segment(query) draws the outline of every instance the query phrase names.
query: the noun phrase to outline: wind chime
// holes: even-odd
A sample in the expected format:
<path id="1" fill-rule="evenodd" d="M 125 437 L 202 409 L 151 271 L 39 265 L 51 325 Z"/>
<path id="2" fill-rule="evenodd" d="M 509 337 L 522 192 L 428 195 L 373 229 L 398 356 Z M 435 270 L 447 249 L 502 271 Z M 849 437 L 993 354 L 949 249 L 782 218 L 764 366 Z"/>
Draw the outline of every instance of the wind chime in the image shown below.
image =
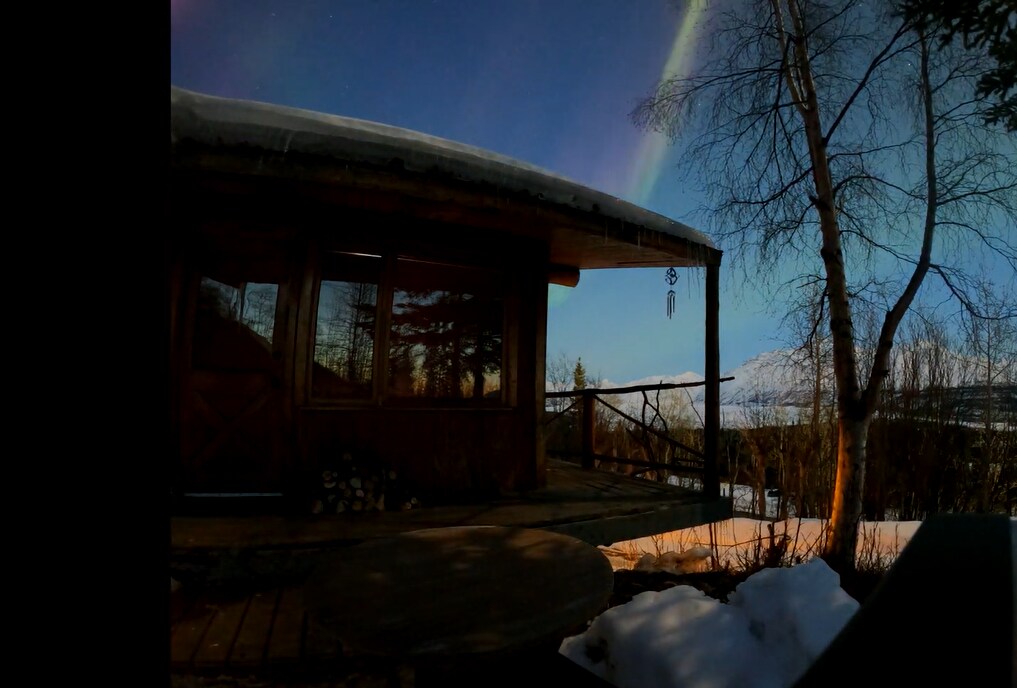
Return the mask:
<path id="1" fill-rule="evenodd" d="M 667 310 L 666 310 L 668 319 L 671 319 L 675 310 L 675 292 L 673 288 L 678 279 L 676 271 L 673 267 L 669 267 L 666 272 L 665 280 L 671 288 L 667 291 Z"/>

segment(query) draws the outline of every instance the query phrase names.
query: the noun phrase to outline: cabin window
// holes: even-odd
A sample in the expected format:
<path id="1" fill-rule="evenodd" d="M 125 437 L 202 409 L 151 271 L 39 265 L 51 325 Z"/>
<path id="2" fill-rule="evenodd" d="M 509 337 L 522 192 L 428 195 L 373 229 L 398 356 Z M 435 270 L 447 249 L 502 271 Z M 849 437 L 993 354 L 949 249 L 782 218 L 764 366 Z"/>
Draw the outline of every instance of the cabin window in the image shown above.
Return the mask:
<path id="1" fill-rule="evenodd" d="M 388 392 L 392 397 L 500 402 L 504 309 L 504 300 L 492 276 L 480 270 L 400 258 L 396 266 L 389 333 Z"/>
<path id="2" fill-rule="evenodd" d="M 342 398 L 369 398 L 372 394 L 378 285 L 381 263 L 380 257 L 342 253 L 332 253 L 325 256 L 318 298 L 312 377 L 312 395 L 317 398 L 333 399 Z"/>
<path id="3" fill-rule="evenodd" d="M 505 317 L 504 274 L 490 270 L 423 259 L 332 251 L 323 256 L 318 293 L 311 378 L 311 398 L 321 401 L 368 400 L 380 401 L 439 400 L 443 403 L 498 404 L 502 402 L 503 334 Z"/>
<path id="4" fill-rule="evenodd" d="M 271 345 L 273 335 L 278 285 L 243 282 L 235 286 L 222 283 L 208 277 L 202 277 L 199 294 L 199 308 L 213 312 L 220 317 L 233 321 L 248 329 Z"/>
<path id="5" fill-rule="evenodd" d="M 261 369 L 272 354 L 278 284 L 243 282 L 229 284 L 204 276 L 200 282 L 194 353 L 196 367 Z"/>

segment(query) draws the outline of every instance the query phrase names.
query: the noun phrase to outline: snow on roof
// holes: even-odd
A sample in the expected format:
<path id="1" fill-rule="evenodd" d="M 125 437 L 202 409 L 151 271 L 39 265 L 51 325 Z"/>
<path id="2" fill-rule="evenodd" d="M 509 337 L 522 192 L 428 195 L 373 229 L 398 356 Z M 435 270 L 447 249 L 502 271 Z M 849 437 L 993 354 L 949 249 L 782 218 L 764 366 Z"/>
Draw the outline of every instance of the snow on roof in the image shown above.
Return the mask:
<path id="1" fill-rule="evenodd" d="M 407 170 L 421 173 L 438 172 L 466 181 L 491 184 L 501 189 L 529 193 L 544 200 L 588 212 L 593 212 L 711 248 L 716 247 L 705 234 L 671 219 L 526 163 L 482 149 L 413 131 L 373 122 L 258 102 L 209 96 L 171 86 L 171 143 L 190 140 L 212 145 L 247 145 L 283 153 L 294 152 L 329 156 L 343 161 L 386 166 L 399 159 Z"/>

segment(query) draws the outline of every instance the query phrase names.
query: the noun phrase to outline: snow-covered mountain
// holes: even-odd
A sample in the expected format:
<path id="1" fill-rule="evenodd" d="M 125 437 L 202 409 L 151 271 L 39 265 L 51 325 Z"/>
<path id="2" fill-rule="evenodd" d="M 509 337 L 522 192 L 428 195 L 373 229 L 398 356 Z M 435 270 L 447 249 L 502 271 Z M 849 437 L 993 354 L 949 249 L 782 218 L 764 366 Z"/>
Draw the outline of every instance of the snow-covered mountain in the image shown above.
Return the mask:
<path id="1" fill-rule="evenodd" d="M 721 423 L 729 427 L 742 427 L 760 422 L 762 413 L 782 413 L 790 420 L 796 417 L 800 410 L 810 406 L 816 383 L 816 370 L 789 349 L 778 349 L 757 355 L 735 368 L 722 373 L 722 378 L 734 377 L 720 385 Z M 925 342 L 901 348 L 894 352 L 889 381 L 897 388 L 923 389 L 931 385 L 956 390 L 959 396 L 966 395 L 984 385 L 986 366 L 971 358 Z M 599 387 L 610 388 L 646 385 L 700 382 L 705 378 L 700 374 L 689 371 L 674 375 L 650 376 L 620 383 L 605 379 Z M 688 408 L 688 400 L 692 400 L 692 409 L 702 415 L 705 387 L 694 387 L 661 392 L 660 403 L 679 403 Z M 1014 405 L 1015 390 L 1012 381 L 1008 387 L 1005 379 L 994 374 L 994 396 L 999 396 L 1003 407 Z M 638 417 L 641 413 L 642 395 L 637 392 L 619 396 L 620 409 Z M 834 389 L 831 370 L 825 370 L 821 379 L 823 398 L 832 402 Z M 997 371 L 1012 364 L 1003 360 L 996 365 Z"/>
<path id="2" fill-rule="evenodd" d="M 813 374 L 807 367 L 797 364 L 791 350 L 775 350 L 759 354 L 732 370 L 722 373 L 722 377 L 734 377 L 732 381 L 720 383 L 721 405 L 783 406 L 805 404 L 811 396 L 814 383 Z"/>
<path id="3" fill-rule="evenodd" d="M 802 367 L 793 365 L 790 350 L 775 350 L 757 355 L 736 368 L 723 372 L 722 378 L 734 377 L 733 380 L 721 383 L 721 404 L 741 404 L 786 405 L 802 401 L 802 395 L 811 394 L 811 382 Z M 622 383 L 606 380 L 601 384 L 601 388 L 610 388 L 662 384 L 678 384 L 703 381 L 704 377 L 698 373 L 688 371 L 675 375 L 650 376 Z M 703 386 L 688 389 L 694 401 L 701 401 L 705 392 Z"/>
<path id="4" fill-rule="evenodd" d="M 785 413 L 797 414 L 797 406 L 804 405 L 809 397 L 811 384 L 800 368 L 791 364 L 791 352 L 787 350 L 776 350 L 763 353 L 730 370 L 721 373 L 721 378 L 735 378 L 720 384 L 721 424 L 731 427 L 740 427 L 750 424 L 761 409 L 783 409 Z M 693 387 L 684 389 L 661 391 L 659 398 L 653 393 L 649 393 L 650 402 L 659 402 L 662 407 L 677 404 L 692 413 L 702 415 L 705 399 L 705 387 Z M 662 384 L 679 384 L 704 381 L 703 375 L 689 371 L 673 375 L 650 376 L 620 383 L 605 379 L 600 385 L 601 389 Z M 622 410 L 636 417 L 641 416 L 643 397 L 638 393 L 619 395 L 618 401 Z M 690 410 L 688 400 L 693 403 Z"/>
<path id="5" fill-rule="evenodd" d="M 695 372 L 687 371 L 676 375 L 654 376 L 646 377 L 622 383 L 618 383 L 608 380 L 604 380 L 600 386 L 603 388 L 609 388 L 663 384 L 681 384 L 699 382 L 704 380 L 703 376 Z"/>

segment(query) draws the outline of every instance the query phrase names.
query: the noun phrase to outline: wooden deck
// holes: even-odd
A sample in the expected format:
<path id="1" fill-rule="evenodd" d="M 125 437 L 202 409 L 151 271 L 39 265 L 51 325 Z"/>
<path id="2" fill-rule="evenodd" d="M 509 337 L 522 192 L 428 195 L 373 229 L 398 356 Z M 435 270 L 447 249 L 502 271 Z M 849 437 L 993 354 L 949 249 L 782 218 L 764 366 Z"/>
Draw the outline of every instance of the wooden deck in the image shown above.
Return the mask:
<path id="1" fill-rule="evenodd" d="M 171 524 L 172 552 L 233 551 L 248 549 L 311 548 L 340 546 L 425 528 L 478 525 L 488 525 L 541 528 L 571 536 L 597 546 L 731 518 L 729 499 L 709 500 L 696 491 L 552 460 L 549 464 L 546 488 L 481 504 L 429 507 L 402 512 L 295 517 L 271 516 L 228 517 L 174 517 Z"/>
<path id="2" fill-rule="evenodd" d="M 338 641 L 323 634 L 307 618 L 303 601 L 303 585 L 316 562 L 327 553 L 360 542 L 426 528 L 471 525 L 496 525 L 547 529 L 599 545 L 729 518 L 732 510 L 729 500 L 708 501 L 698 492 L 559 462 L 550 462 L 547 487 L 533 493 L 486 504 L 423 508 L 405 512 L 326 516 L 173 517 L 171 524 L 171 570 L 185 583 L 182 590 L 171 595 L 171 670 L 175 673 L 245 673 L 317 676 L 357 670 L 356 658 L 345 657 Z M 199 561 L 205 575 L 188 580 L 186 567 Z M 391 666 L 382 670 L 392 675 L 407 668 Z"/>
<path id="3" fill-rule="evenodd" d="M 308 671 L 328 669 L 342 655 L 338 643 L 324 639 L 312 630 L 310 634 L 302 599 L 302 584 L 293 584 L 283 587 L 275 587 L 239 595 L 232 595 L 221 590 L 213 593 L 184 590 L 172 594 L 170 614 L 171 628 L 171 671 L 179 673 L 229 671 L 233 672 L 304 669 Z"/>
<path id="4" fill-rule="evenodd" d="M 258 678 L 257 685 L 292 686 L 319 685 L 324 681 L 330 686 L 440 686 L 464 685 L 486 685 L 492 688 L 521 685 L 540 675 L 556 684 L 585 688 L 611 688 L 606 683 L 550 648 L 532 651 L 495 664 L 485 663 L 478 668 L 467 662 L 458 662 L 421 677 L 421 665 L 398 659 L 358 657 L 345 652 L 334 637 L 309 621 L 304 605 L 302 585 L 274 587 L 240 596 L 217 593 L 196 596 L 183 591 L 173 594 L 171 599 L 170 676 L 202 676 L 218 685 L 235 685 L 223 677 Z"/>

